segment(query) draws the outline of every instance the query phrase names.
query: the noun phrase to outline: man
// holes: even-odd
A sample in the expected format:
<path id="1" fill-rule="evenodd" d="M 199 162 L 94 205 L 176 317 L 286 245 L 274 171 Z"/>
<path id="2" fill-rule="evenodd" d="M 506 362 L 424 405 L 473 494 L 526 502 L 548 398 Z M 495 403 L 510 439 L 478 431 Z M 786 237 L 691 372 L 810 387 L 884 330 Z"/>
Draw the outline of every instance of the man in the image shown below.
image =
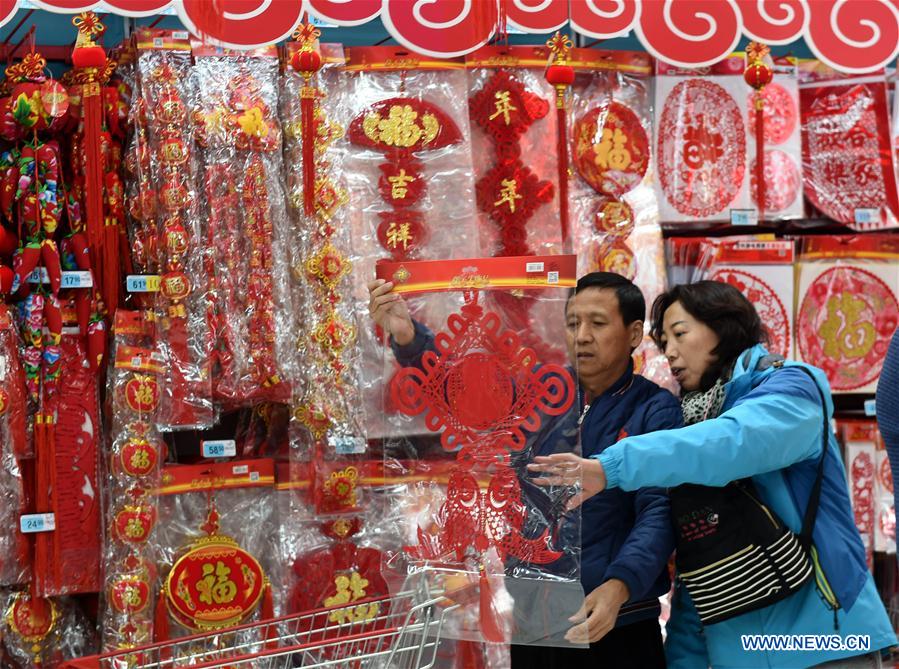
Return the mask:
<path id="1" fill-rule="evenodd" d="M 663 490 L 646 488 L 633 492 L 614 490 L 596 495 L 581 507 L 581 581 L 587 596 L 573 622 L 585 621 L 568 631 L 568 640 L 591 644 L 588 649 L 521 646 L 512 647 L 512 669 L 591 667 L 655 669 L 666 667 L 659 621 L 658 597 L 668 592 L 670 584 L 666 565 L 674 545 L 667 495 Z M 595 455 L 625 436 L 682 426 L 681 407 L 672 394 L 634 372 L 632 354 L 642 340 L 646 308 L 642 292 L 628 279 L 608 272 L 595 272 L 580 278 L 566 305 L 566 340 L 570 362 L 576 366 L 583 404 L 581 442 L 584 457 Z M 393 284 L 379 280 L 369 284 L 371 318 L 392 336 L 394 354 L 401 365 L 415 365 L 425 350 L 433 349 L 433 335 L 422 325 L 412 320 L 401 296 L 392 292 Z"/>

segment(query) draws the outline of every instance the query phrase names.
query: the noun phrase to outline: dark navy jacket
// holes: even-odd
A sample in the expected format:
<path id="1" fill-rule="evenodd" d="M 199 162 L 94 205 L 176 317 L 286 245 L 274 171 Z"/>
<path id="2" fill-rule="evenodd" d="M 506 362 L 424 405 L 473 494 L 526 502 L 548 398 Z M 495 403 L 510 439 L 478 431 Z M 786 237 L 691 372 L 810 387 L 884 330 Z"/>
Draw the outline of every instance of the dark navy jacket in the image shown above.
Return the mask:
<path id="1" fill-rule="evenodd" d="M 674 538 L 667 495 L 662 488 L 645 488 L 630 492 L 617 489 L 604 491 L 585 502 L 581 509 L 581 580 L 586 594 L 608 580 L 615 577 L 627 584 L 631 597 L 620 611 L 618 626 L 658 616 L 659 610 L 658 597 L 667 593 L 670 585 L 666 564 L 674 548 Z M 605 392 L 593 400 L 581 423 L 581 443 L 584 458 L 597 455 L 625 436 L 682 427 L 681 405 L 670 392 L 634 373 L 632 364 L 622 377 Z M 403 347 L 392 345 L 396 359 L 402 366 L 418 366 L 423 352 L 434 349 L 432 333 L 416 321 L 414 341 Z M 549 454 L 558 440 L 551 437 L 542 440 L 544 447 L 538 454 Z M 557 425 L 553 431 L 568 433 L 565 426 Z"/>

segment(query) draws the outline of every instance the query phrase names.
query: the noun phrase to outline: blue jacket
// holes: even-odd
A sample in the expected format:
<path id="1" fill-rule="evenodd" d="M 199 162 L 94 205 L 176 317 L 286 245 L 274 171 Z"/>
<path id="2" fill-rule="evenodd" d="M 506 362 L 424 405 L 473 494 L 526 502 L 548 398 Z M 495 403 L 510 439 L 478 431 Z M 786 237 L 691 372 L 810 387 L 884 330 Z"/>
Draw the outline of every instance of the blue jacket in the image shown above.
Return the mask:
<path id="1" fill-rule="evenodd" d="M 581 508 L 581 581 L 586 594 L 613 577 L 627 584 L 631 596 L 620 612 L 617 626 L 659 616 L 658 597 L 667 593 L 670 586 L 667 563 L 675 545 L 667 493 L 659 488 L 648 488 L 631 492 L 608 490 L 587 501 Z M 679 403 L 670 392 L 634 373 L 632 364 L 622 377 L 605 392 L 593 400 L 581 423 L 581 443 L 584 456 L 600 454 L 626 434 L 641 434 L 655 430 L 675 428 L 682 425 L 682 415 Z M 577 434 L 576 415 L 571 413 L 566 419 L 558 420 L 536 441 L 543 446 L 537 454 L 547 454 L 556 450 L 573 450 Z M 393 346 L 396 359 L 403 366 L 418 365 L 425 350 L 433 350 L 433 335 L 421 324 L 415 323 L 416 337 L 407 347 Z"/>
<path id="2" fill-rule="evenodd" d="M 886 447 L 894 481 L 899 481 L 899 329 L 892 337 L 879 379 L 876 394 L 876 414 L 879 429 Z M 899 487 L 894 487 L 894 499 L 899 499 Z"/>
<path id="3" fill-rule="evenodd" d="M 788 364 L 781 370 L 762 363 L 768 354 L 760 344 L 741 355 L 727 388 L 722 413 L 716 418 L 673 431 L 663 431 L 622 440 L 598 456 L 606 472 L 609 487 L 629 490 L 652 485 L 673 487 L 685 483 L 716 485 L 751 476 L 761 497 L 793 531 L 799 531 L 814 479 L 821 446 L 822 415 L 819 396 L 809 376 Z M 802 668 L 859 654 L 859 650 L 785 651 L 742 651 L 741 635 L 764 634 L 869 634 L 871 651 L 894 645 L 897 641 L 866 564 L 865 553 L 851 511 L 845 471 L 832 433 L 824 470 L 820 505 L 813 536 L 823 574 L 838 604 L 838 632 L 834 628 L 834 615 L 816 588 L 814 579 L 796 594 L 780 602 L 703 629 L 685 588 L 676 587 L 666 646 L 669 669 L 792 668 Z M 825 375 L 818 369 L 809 366 L 826 396 L 828 417 L 834 412 Z"/>

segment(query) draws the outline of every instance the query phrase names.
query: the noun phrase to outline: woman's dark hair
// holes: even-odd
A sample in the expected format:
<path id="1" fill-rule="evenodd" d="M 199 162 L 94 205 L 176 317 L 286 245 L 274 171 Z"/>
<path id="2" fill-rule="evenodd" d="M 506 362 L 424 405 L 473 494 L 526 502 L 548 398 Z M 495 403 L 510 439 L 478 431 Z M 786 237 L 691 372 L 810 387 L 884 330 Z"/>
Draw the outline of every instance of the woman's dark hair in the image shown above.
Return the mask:
<path id="1" fill-rule="evenodd" d="M 658 346 L 662 348 L 661 340 L 664 314 L 672 304 L 678 301 L 691 316 L 711 328 L 718 335 L 719 343 L 712 352 L 716 360 L 702 377 L 700 385 L 702 390 L 708 390 L 744 350 L 768 339 L 767 333 L 755 308 L 741 292 L 727 283 L 712 281 L 701 281 L 696 283 L 678 285 L 657 297 L 652 305 L 650 334 Z"/>

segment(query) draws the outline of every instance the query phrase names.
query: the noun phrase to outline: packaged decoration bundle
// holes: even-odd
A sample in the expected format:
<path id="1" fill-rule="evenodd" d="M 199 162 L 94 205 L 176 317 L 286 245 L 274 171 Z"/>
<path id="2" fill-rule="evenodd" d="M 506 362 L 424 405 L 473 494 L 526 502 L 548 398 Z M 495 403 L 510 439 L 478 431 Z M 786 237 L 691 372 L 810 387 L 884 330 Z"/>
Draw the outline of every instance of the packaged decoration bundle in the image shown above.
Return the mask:
<path id="1" fill-rule="evenodd" d="M 469 257 L 477 254 L 477 227 L 467 104 L 467 76 L 460 61 L 440 61 L 392 47 L 348 48 L 348 62 L 338 84 L 329 93 L 328 119 L 344 128 L 345 136 L 335 144 L 349 201 L 344 220 L 353 237 L 351 285 L 353 301 L 360 306 L 368 301 L 366 286 L 380 261 L 402 261 L 441 257 Z M 363 391 L 368 437 L 377 437 L 387 430 L 383 418 L 386 407 L 381 404 L 381 370 L 378 362 L 386 342 L 371 324 L 358 330 L 361 355 L 360 384 Z M 413 300 L 409 308 L 423 319 L 431 316 L 422 310 L 428 307 Z"/>
<path id="2" fill-rule="evenodd" d="M 402 366 L 385 388 L 400 415 L 393 420 L 394 432 L 384 445 L 385 472 L 399 487 L 410 473 L 409 455 L 419 460 L 414 471 L 430 480 L 405 484 L 405 521 L 400 527 L 407 543 L 402 551 L 387 551 L 386 568 L 393 574 L 423 573 L 433 582 L 458 593 L 449 596 L 463 604 L 449 624 L 448 636 L 464 639 L 554 645 L 565 644 L 566 619 L 579 608 L 583 595 L 580 583 L 580 529 L 578 512 L 565 514 L 565 502 L 573 491 L 567 488 L 542 489 L 532 483 L 525 467 L 535 455 L 578 450 L 577 418 L 581 405 L 574 368 L 542 359 L 485 299 L 489 290 L 522 290 L 557 310 L 551 346 L 565 341 L 563 315 L 569 288 L 574 285 L 575 259 L 571 255 L 382 264 L 378 276 L 394 280 L 400 293 L 420 292 L 422 300 L 455 304 L 460 291 L 464 304 L 443 323 L 430 323 L 434 334 L 418 325 L 420 341 L 387 354 L 384 367 L 389 376 L 397 362 Z M 425 429 L 411 430 L 407 417 L 422 415 Z"/>
<path id="3" fill-rule="evenodd" d="M 154 306 L 162 318 L 155 343 L 166 364 L 160 382 L 160 405 L 157 422 L 166 430 L 212 426 L 214 422 L 211 364 L 213 340 L 210 325 L 210 254 L 214 250 L 208 243 L 208 225 L 203 219 L 200 205 L 202 176 L 190 122 L 191 112 L 196 106 L 196 79 L 191 76 L 191 50 L 185 35 L 166 31 L 141 31 L 137 36 L 138 66 L 142 104 L 147 120 L 147 142 L 151 177 L 150 186 L 155 196 L 156 248 L 161 279 Z"/>
<path id="4" fill-rule="evenodd" d="M 282 186 L 281 126 L 278 115 L 278 59 L 275 47 L 245 53 L 230 52 L 196 43 L 193 50 L 196 63 L 192 71 L 197 90 L 197 104 L 192 113 L 201 166 L 203 190 L 200 200 L 206 211 L 206 236 L 201 248 L 211 256 L 212 268 L 207 270 L 213 281 L 211 334 L 215 341 L 212 371 L 214 398 L 226 408 L 249 406 L 261 402 L 288 402 L 291 397 L 294 349 L 288 248 L 292 243 L 284 193 Z"/>

